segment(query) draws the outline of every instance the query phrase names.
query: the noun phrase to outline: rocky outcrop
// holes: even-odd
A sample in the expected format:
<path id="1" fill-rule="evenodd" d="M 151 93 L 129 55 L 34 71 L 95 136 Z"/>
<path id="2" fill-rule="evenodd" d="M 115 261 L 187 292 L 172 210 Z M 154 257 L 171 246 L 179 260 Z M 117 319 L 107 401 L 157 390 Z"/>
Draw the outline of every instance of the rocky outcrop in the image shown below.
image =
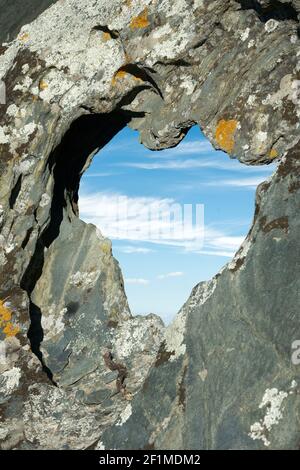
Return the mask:
<path id="1" fill-rule="evenodd" d="M 174 1 L 91 1 L 60 0 L 51 2 L 28 2 L 22 11 L 3 0 L 8 19 L 3 30 L 0 63 L 0 75 L 7 99 L 0 107 L 0 177 L 0 269 L 0 444 L 1 448 L 67 449 L 104 448 L 299 448 L 299 402 L 300 367 L 291 362 L 292 342 L 300 339 L 299 310 L 299 128 L 299 1 L 178 0 Z M 280 163 L 274 176 L 257 189 L 255 218 L 247 239 L 233 260 L 210 281 L 197 285 L 171 326 L 165 329 L 158 316 L 133 317 L 128 307 L 118 262 L 112 256 L 111 245 L 94 226 L 84 224 L 78 217 L 78 190 L 81 176 L 97 152 L 126 125 L 139 130 L 142 143 L 155 151 L 177 145 L 192 125 L 199 125 L 214 146 L 247 165 L 267 164 L 277 159 Z"/>

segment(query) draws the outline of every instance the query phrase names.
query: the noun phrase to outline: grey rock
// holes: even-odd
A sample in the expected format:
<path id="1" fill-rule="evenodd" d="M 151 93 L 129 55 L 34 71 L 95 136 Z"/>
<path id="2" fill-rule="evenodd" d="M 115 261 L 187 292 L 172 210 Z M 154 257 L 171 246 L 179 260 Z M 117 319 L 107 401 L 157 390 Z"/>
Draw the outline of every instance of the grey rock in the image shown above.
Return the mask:
<path id="1" fill-rule="evenodd" d="M 299 1 L 275 2 L 184 0 L 149 2 L 66 0 L 62 2 L 25 2 L 21 13 L 17 3 L 0 2 L 7 10 L 3 22 L 0 56 L 0 78 L 6 89 L 6 105 L 0 105 L 0 345 L 1 449 L 59 449 L 112 448 L 255 449 L 299 448 L 299 367 L 291 363 L 291 344 L 300 338 L 299 313 L 299 89 Z M 260 165 L 278 161 L 279 166 L 274 176 L 257 190 L 255 216 L 249 235 L 233 260 L 209 282 L 198 284 L 170 327 L 166 328 L 157 316 L 133 317 L 127 303 L 121 271 L 111 251 L 111 243 L 92 225 L 83 224 L 78 215 L 78 190 L 81 176 L 97 153 L 126 125 L 139 130 L 141 143 L 154 151 L 178 145 L 192 125 L 199 125 L 214 146 L 247 165 Z M 111 353 L 117 368 L 110 367 L 103 355 Z M 120 370 L 127 371 L 120 388 Z"/>

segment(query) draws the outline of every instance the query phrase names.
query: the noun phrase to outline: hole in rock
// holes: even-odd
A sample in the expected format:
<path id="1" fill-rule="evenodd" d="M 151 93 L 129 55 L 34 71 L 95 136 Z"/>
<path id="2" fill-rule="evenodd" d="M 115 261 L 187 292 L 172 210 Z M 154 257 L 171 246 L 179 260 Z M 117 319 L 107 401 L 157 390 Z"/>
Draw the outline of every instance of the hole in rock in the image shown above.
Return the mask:
<path id="1" fill-rule="evenodd" d="M 285 2 L 284 3 L 279 0 L 270 0 L 266 2 L 260 2 L 257 0 L 236 0 L 240 3 L 242 10 L 255 10 L 259 17 L 262 22 L 266 22 L 271 19 L 276 19 L 274 20 L 281 21 L 292 20 L 298 22 L 298 14 L 296 10 L 291 3 Z"/>
<path id="2" fill-rule="evenodd" d="M 94 158 L 90 166 L 81 179 L 79 198 L 80 218 L 99 227 L 103 234 L 113 241 L 113 254 L 119 262 L 125 279 L 125 288 L 132 314 L 156 313 L 168 324 L 187 299 L 194 285 L 215 275 L 226 262 L 230 261 L 247 234 L 253 218 L 256 187 L 273 172 L 274 166 L 245 166 L 222 152 L 216 151 L 195 125 L 176 148 L 155 152 L 148 150 L 138 142 L 138 133 L 126 127 L 115 136 Z M 204 233 L 202 218 L 204 210 Z"/>

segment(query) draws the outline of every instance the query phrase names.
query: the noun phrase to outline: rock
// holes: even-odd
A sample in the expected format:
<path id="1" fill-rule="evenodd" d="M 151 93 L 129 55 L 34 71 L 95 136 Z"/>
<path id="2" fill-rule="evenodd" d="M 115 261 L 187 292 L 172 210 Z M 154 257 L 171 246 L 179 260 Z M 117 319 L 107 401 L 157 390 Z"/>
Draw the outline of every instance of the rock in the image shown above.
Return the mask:
<path id="1" fill-rule="evenodd" d="M 6 8 L 0 53 L 1 94 L 5 91 L 6 103 L 0 106 L 0 270 L 0 397 L 1 403 L 0 448 L 38 449 L 133 448 L 233 449 L 299 448 L 299 367 L 291 363 L 292 343 L 300 338 L 299 313 L 299 165 L 299 0 L 275 2 L 184 0 L 157 2 L 106 1 L 70 0 L 22 2 L 24 9 L 3 0 L 0 5 Z M 198 284 L 170 327 L 166 328 L 157 316 L 133 317 L 128 307 L 121 271 L 112 254 L 110 242 L 92 225 L 84 224 L 78 217 L 78 190 L 81 176 L 97 153 L 126 125 L 139 130 L 142 144 L 154 150 L 172 147 L 181 142 L 190 127 L 198 124 L 214 146 L 249 166 L 280 162 L 274 176 L 257 190 L 255 219 L 246 240 L 233 260 L 210 281 Z"/>

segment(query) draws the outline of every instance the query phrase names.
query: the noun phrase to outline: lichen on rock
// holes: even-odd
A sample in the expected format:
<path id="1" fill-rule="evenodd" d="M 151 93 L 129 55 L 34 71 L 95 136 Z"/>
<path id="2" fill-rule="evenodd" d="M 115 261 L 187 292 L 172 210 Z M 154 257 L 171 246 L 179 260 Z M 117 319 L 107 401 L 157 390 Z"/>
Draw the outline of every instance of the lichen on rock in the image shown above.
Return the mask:
<path id="1" fill-rule="evenodd" d="M 5 14 L 0 21 L 0 79 L 5 85 L 5 103 L 0 105 L 0 396 L 1 402 L 0 449 L 83 449 L 92 448 L 229 449 L 299 448 L 299 393 L 289 391 L 289 383 L 300 383 L 299 370 L 290 361 L 291 343 L 300 337 L 299 316 L 299 146 L 300 81 L 299 52 L 299 1 L 177 0 L 154 1 L 44 0 L 27 2 L 3 0 Z M 177 146 L 193 125 L 198 125 L 214 146 L 247 165 L 279 163 L 275 175 L 257 188 L 255 217 L 249 235 L 233 259 L 210 281 L 198 284 L 172 324 L 166 328 L 157 316 L 133 317 L 130 311 L 119 266 L 112 254 L 111 243 L 93 225 L 81 222 L 78 211 L 79 180 L 95 156 L 126 124 L 139 131 L 141 143 L 154 151 Z M 126 372 L 118 389 L 118 371 L 107 368 L 105 353 Z"/>

